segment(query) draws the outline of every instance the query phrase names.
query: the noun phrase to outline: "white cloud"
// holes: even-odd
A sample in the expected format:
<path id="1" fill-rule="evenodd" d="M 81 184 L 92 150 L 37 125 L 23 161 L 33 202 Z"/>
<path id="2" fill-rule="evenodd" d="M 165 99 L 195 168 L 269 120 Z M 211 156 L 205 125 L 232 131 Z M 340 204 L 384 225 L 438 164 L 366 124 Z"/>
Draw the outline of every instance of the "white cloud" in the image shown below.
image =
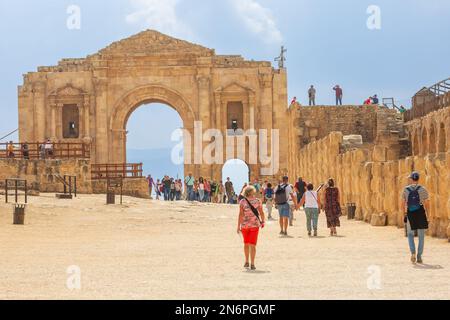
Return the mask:
<path id="1" fill-rule="evenodd" d="M 281 44 L 283 38 L 281 33 L 277 26 L 276 22 L 270 9 L 264 7 L 255 0 L 231 0 L 232 5 L 249 30 L 260 37 L 265 42 L 269 44 Z"/>
<path id="2" fill-rule="evenodd" d="M 190 37 L 191 33 L 189 27 L 182 22 L 177 15 L 176 8 L 180 1 L 181 0 L 129 0 L 131 5 L 135 10 L 134 12 L 126 16 L 127 23 L 132 24 L 139 24 L 147 28 L 155 29 L 159 31 L 173 36 Z"/>

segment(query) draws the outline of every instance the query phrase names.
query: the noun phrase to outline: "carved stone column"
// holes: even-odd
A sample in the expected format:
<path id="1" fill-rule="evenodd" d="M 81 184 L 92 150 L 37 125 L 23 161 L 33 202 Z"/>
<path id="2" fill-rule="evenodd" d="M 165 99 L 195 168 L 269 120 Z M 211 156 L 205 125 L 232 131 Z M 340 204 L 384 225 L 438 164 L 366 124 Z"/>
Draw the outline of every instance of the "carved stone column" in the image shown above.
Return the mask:
<path id="1" fill-rule="evenodd" d="M 199 112 L 199 118 L 202 123 L 203 130 L 202 135 L 207 130 L 211 128 L 211 118 L 210 87 L 210 79 L 208 75 L 201 74 L 197 76 L 198 90 Z M 212 173 L 211 166 L 207 165 L 203 163 L 200 170 L 200 175 L 206 178 L 211 179 Z M 207 142 L 203 142 L 203 151 L 209 143 Z"/>
<path id="2" fill-rule="evenodd" d="M 94 79 L 94 84 L 96 95 L 96 124 L 95 147 L 95 159 L 96 163 L 109 163 L 109 156 L 112 150 L 109 150 L 109 144 L 108 135 L 109 127 L 108 129 L 107 108 L 107 83 L 106 79 Z"/>
<path id="3" fill-rule="evenodd" d="M 259 116 L 257 120 L 257 128 L 266 130 L 267 138 L 267 155 L 262 156 L 272 156 L 272 141 L 273 119 L 273 98 L 272 94 L 273 80 L 273 74 L 259 74 L 260 90 L 260 105 L 257 112 Z M 259 149 L 261 153 L 261 145 Z M 286 127 L 288 125 L 286 122 Z"/>
<path id="4" fill-rule="evenodd" d="M 57 106 L 56 102 L 52 102 L 50 105 L 51 113 L 51 137 L 52 141 L 56 141 L 57 137 L 56 126 L 56 118 Z"/>
<path id="5" fill-rule="evenodd" d="M 87 94 L 84 98 L 83 107 L 83 121 L 82 121 L 84 125 L 83 127 L 84 131 L 84 135 L 83 139 L 86 143 L 90 141 L 91 140 L 90 127 L 90 98 Z"/>
<path id="6" fill-rule="evenodd" d="M 46 98 L 45 95 L 46 83 L 43 81 L 38 81 L 33 84 L 33 89 L 34 111 L 34 139 L 38 141 L 43 141 L 46 137 L 46 122 L 45 102 Z"/>

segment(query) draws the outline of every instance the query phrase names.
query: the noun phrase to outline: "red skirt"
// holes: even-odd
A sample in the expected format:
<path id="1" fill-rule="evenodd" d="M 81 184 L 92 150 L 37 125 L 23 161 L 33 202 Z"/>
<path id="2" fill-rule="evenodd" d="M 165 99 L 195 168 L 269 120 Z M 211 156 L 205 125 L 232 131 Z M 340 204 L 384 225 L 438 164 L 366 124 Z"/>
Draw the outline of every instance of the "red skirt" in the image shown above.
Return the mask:
<path id="1" fill-rule="evenodd" d="M 242 229 L 242 233 L 244 240 L 244 244 L 248 245 L 252 245 L 256 246 L 257 244 L 259 232 L 259 228 L 249 228 L 247 229 Z"/>

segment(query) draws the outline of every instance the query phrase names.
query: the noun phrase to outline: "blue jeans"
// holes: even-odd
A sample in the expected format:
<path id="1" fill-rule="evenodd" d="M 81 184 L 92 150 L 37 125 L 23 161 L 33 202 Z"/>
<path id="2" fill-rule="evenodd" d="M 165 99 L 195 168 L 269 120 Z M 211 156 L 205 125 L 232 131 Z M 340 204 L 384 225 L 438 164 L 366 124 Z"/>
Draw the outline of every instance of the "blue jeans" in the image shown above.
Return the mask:
<path id="1" fill-rule="evenodd" d="M 193 186 L 189 186 L 188 184 L 187 189 L 187 193 L 188 201 L 193 201 L 194 197 Z"/>
<path id="2" fill-rule="evenodd" d="M 316 208 L 305 208 L 305 210 L 307 221 L 307 228 L 308 232 L 311 232 L 312 230 L 317 231 L 318 227 L 319 210 Z"/>
<path id="3" fill-rule="evenodd" d="M 197 191 L 199 192 L 199 202 L 204 202 L 205 198 L 204 200 L 205 196 L 205 192 L 206 191 L 202 190 Z"/>
<path id="4" fill-rule="evenodd" d="M 169 201 L 170 199 L 170 189 L 165 188 L 164 191 L 164 199 L 165 201 Z"/>
<path id="5" fill-rule="evenodd" d="M 420 258 L 423 256 L 425 239 L 425 234 L 426 230 L 422 229 L 417 230 L 419 239 L 418 250 L 419 251 L 416 251 L 415 240 L 415 231 L 411 229 L 410 223 L 408 221 L 407 226 L 407 228 L 408 240 L 411 254 L 413 255 L 418 254 L 416 255 Z"/>
<path id="6" fill-rule="evenodd" d="M 336 97 L 336 105 L 342 105 L 342 97 Z"/>

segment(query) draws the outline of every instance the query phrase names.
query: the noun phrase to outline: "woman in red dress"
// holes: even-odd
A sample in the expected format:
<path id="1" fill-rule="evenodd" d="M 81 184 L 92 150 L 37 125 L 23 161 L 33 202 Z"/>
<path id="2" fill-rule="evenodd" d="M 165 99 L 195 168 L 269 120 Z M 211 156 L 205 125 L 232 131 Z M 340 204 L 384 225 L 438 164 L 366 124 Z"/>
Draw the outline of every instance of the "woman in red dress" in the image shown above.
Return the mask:
<path id="1" fill-rule="evenodd" d="M 240 207 L 237 230 L 238 234 L 242 233 L 244 240 L 244 245 L 245 263 L 244 268 L 256 270 L 255 264 L 256 248 L 260 228 L 263 228 L 265 223 L 265 217 L 261 200 L 256 197 L 256 189 L 252 186 L 248 186 L 242 193 L 243 198 L 240 202 Z"/>
<path id="2" fill-rule="evenodd" d="M 339 190 L 335 187 L 335 183 L 333 179 L 329 179 L 328 186 L 325 191 L 325 211 L 327 219 L 327 227 L 331 230 L 330 235 L 333 236 L 337 236 L 337 227 L 340 227 L 340 218 L 342 214 L 340 202 L 339 197 Z"/>

